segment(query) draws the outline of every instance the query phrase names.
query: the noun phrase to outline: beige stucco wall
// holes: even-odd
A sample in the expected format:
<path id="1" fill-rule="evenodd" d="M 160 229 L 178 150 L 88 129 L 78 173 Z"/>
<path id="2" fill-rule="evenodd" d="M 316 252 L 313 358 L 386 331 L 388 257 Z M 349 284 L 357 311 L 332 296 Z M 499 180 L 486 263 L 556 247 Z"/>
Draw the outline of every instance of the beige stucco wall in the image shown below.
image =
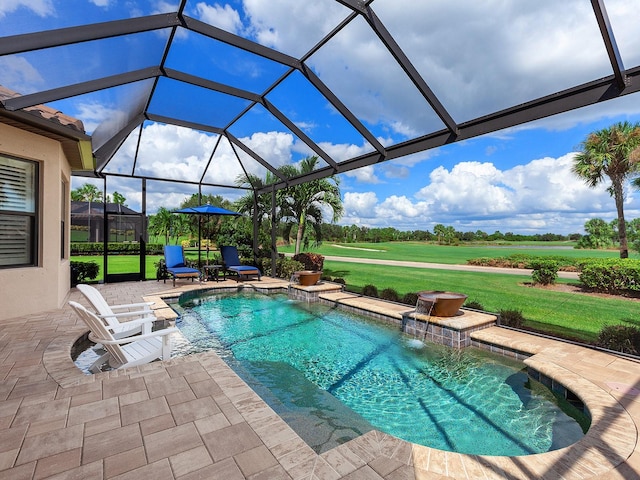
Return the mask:
<path id="1" fill-rule="evenodd" d="M 40 165 L 40 193 L 39 204 L 40 210 L 38 266 L 34 267 L 0 269 L 0 321 L 18 316 L 36 313 L 61 307 L 64 303 L 70 289 L 70 271 L 68 258 L 61 259 L 61 240 L 60 230 L 63 195 L 62 188 L 62 180 L 70 185 L 70 166 L 60 145 L 57 141 L 8 126 L 0 123 L 0 153 L 20 158 L 38 161 Z M 69 239 L 70 229 L 70 197 L 67 190 L 64 200 L 66 204 L 66 238 Z"/>

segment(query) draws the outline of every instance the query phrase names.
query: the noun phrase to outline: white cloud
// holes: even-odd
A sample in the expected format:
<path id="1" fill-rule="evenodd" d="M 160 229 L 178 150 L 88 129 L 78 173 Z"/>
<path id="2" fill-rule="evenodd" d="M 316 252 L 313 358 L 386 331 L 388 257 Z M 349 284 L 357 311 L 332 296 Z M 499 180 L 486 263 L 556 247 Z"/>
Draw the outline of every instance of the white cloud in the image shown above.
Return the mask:
<path id="1" fill-rule="evenodd" d="M 355 216 L 368 218 L 379 200 L 374 192 L 366 192 L 358 193 L 348 192 L 344 194 L 343 205 L 346 218 Z"/>
<path id="2" fill-rule="evenodd" d="M 44 80 L 38 71 L 24 56 L 17 55 L 6 57 L 0 57 L 0 85 L 4 85 L 10 88 L 18 88 L 12 86 L 19 86 L 20 91 L 17 93 L 24 94 L 32 93 L 44 84 Z"/>
<path id="3" fill-rule="evenodd" d="M 388 178 L 408 178 L 411 172 L 409 168 L 405 166 L 400 165 L 396 165 L 389 163 L 383 166 L 384 175 Z"/>
<path id="4" fill-rule="evenodd" d="M 373 165 L 369 165 L 358 169 L 349 171 L 344 173 L 345 176 L 354 178 L 359 182 L 369 184 L 377 184 L 382 182 L 376 174 L 375 170 Z"/>
<path id="5" fill-rule="evenodd" d="M 279 50 L 294 56 L 300 56 L 305 53 L 318 41 L 335 27 L 350 12 L 336 2 L 330 1 L 301 2 L 296 0 L 271 0 L 267 2 L 263 0 L 243 0 L 244 10 L 250 22 L 249 29 L 259 43 Z"/>
<path id="6" fill-rule="evenodd" d="M 408 0 L 400 0 L 393 2 L 381 2 L 373 7 L 446 108 L 458 122 L 466 120 L 609 74 L 610 68 L 593 13 L 588 3 L 572 0 L 563 2 L 543 1 L 517 5 L 494 1 L 480 2 L 412 2 Z"/>
<path id="7" fill-rule="evenodd" d="M 373 149 L 368 142 L 361 146 L 350 144 L 336 144 L 325 142 L 321 142 L 317 145 L 336 161 L 339 162 L 371 152 Z"/>
<path id="8" fill-rule="evenodd" d="M 430 183 L 419 190 L 413 200 L 405 195 L 392 195 L 380 201 L 374 192 L 363 194 L 350 192 L 345 195 L 345 206 L 349 205 L 341 224 L 361 224 L 374 227 L 390 225 L 400 229 L 415 229 L 432 230 L 436 223 L 454 226 L 459 231 L 473 231 L 480 229 L 490 233 L 496 230 L 524 233 L 565 233 L 582 232 L 585 221 L 594 216 L 610 220 L 616 217 L 614 202 L 606 190 L 606 184 L 593 189 L 589 188 L 570 171 L 575 153 L 570 153 L 558 158 L 544 158 L 501 171 L 492 163 L 462 162 L 454 166 L 450 171 L 441 166 L 434 169 L 429 176 Z M 637 193 L 628 190 L 627 197 L 628 218 L 635 218 L 640 210 L 640 200 Z"/>
<path id="9" fill-rule="evenodd" d="M 454 167 L 450 172 L 443 167 L 436 168 L 430 175 L 431 183 L 423 188 L 416 194 L 416 198 L 426 201 L 437 211 L 447 212 L 449 214 L 460 212 L 472 213 L 476 215 L 484 215 L 512 211 L 513 205 L 510 193 L 503 183 L 502 174 L 492 163 L 468 162 L 462 162 Z"/>
<path id="10" fill-rule="evenodd" d="M 6 15 L 12 13 L 22 7 L 30 10 L 38 16 L 43 17 L 54 14 L 55 10 L 52 0 L 3 0 L 0 3 L 0 18 L 2 18 Z"/>
<path id="11" fill-rule="evenodd" d="M 82 118 L 86 133 L 94 132 L 96 128 L 102 124 L 102 128 L 106 128 L 110 131 L 116 131 L 107 125 L 113 124 L 123 126 L 126 119 L 124 113 L 118 110 L 96 102 L 89 103 L 80 103 L 76 105 L 77 111 L 73 114 L 78 118 Z"/>
<path id="12" fill-rule="evenodd" d="M 466 2 L 393 0 L 373 2 L 371 6 L 381 19 L 455 121 L 460 122 L 611 74 L 610 64 L 590 5 L 580 0 L 530 2 L 525 5 L 506 4 L 495 0 L 484 2 Z M 413 85 L 409 82 L 364 21 L 358 18 L 307 61 L 358 117 L 379 133 L 385 130 L 396 141 L 440 128 L 442 124 Z M 347 12 L 335 2 L 300 2 L 296 0 L 263 1 L 246 0 L 245 12 L 251 24 L 249 28 L 262 43 L 295 55 L 301 55 L 314 43 L 307 39 L 316 39 Z M 632 13 L 637 7 L 634 2 L 621 0 L 606 3 L 628 67 L 640 61 L 640 43 Z M 607 107 L 612 114 L 640 113 L 640 100 L 608 102 Z M 567 125 L 585 121 L 578 116 L 565 116 L 560 120 Z M 593 115 L 600 118 L 607 111 L 595 109 Z M 559 120 L 549 119 L 546 125 L 551 126 Z"/>
<path id="13" fill-rule="evenodd" d="M 90 3 L 92 3 L 98 7 L 107 8 L 114 3 L 114 0 L 90 0 Z"/>
<path id="14" fill-rule="evenodd" d="M 292 157 L 291 153 L 294 142 L 293 135 L 286 133 L 273 131 L 264 133 L 260 132 L 255 133 L 248 138 L 239 139 L 246 145 L 276 168 L 290 163 Z"/>
<path id="15" fill-rule="evenodd" d="M 178 0 L 171 1 L 161 0 L 154 0 L 154 7 L 152 11 L 153 14 L 166 13 L 176 12 L 178 10 L 179 2 Z"/>
<path id="16" fill-rule="evenodd" d="M 217 3 L 213 5 L 209 5 L 203 2 L 196 3 L 196 11 L 201 20 L 205 22 L 225 30 L 231 33 L 238 34 L 242 31 L 243 26 L 238 11 L 234 9 L 231 5 L 227 4 L 223 6 Z"/>
<path id="17" fill-rule="evenodd" d="M 407 197 L 392 195 L 375 207 L 375 213 L 376 217 L 385 219 L 386 223 L 398 221 L 404 221 L 420 217 L 424 218 L 428 210 L 428 202 L 420 202 L 412 203 Z"/>

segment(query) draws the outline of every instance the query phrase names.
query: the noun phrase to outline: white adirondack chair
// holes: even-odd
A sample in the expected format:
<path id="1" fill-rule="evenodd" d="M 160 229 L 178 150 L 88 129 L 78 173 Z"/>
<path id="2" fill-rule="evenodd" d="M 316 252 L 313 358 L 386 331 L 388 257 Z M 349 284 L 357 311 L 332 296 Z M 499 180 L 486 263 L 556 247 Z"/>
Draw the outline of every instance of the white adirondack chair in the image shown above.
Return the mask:
<path id="1" fill-rule="evenodd" d="M 171 346 L 170 335 L 178 331 L 175 327 L 166 328 L 145 334 L 116 339 L 100 318 L 77 302 L 70 301 L 69 304 L 72 308 L 85 323 L 90 330 L 89 339 L 94 342 L 102 344 L 107 353 L 94 362 L 90 368 L 91 372 L 96 373 L 100 371 L 100 366 L 107 361 L 111 367 L 116 368 L 132 367 L 148 363 L 156 359 L 165 360 L 171 357 Z M 154 320 L 148 319 L 149 324 Z"/>
<path id="2" fill-rule="evenodd" d="M 110 330 L 114 338 L 118 339 L 141 333 L 146 334 L 151 333 L 152 322 L 157 320 L 150 307 L 154 302 L 113 305 L 109 305 L 99 291 L 95 288 L 86 284 L 78 284 L 76 287 L 82 294 L 95 310 L 97 316 L 103 320 L 105 324 Z M 121 322 L 119 319 L 125 319 L 130 317 L 131 320 Z"/>

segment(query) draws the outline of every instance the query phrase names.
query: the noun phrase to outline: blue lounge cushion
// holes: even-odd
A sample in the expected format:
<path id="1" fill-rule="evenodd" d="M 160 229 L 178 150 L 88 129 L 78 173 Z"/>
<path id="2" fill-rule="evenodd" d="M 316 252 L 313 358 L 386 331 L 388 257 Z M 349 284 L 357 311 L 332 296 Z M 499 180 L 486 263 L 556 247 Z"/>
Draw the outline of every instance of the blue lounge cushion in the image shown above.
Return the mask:
<path id="1" fill-rule="evenodd" d="M 183 248 L 179 245 L 166 245 L 164 248 L 166 272 L 172 275 L 174 287 L 176 277 L 185 277 L 200 278 L 200 270 L 186 266 Z"/>
<path id="2" fill-rule="evenodd" d="M 261 273 L 259 269 L 254 266 L 242 265 L 239 259 L 237 248 L 234 246 L 221 246 L 220 250 L 225 267 L 226 270 L 237 274 L 238 278 L 243 275 L 257 275 L 259 280 L 261 277 Z"/>
<path id="3" fill-rule="evenodd" d="M 242 273 L 247 273 L 251 272 L 257 274 L 259 274 L 259 270 L 255 267 L 247 266 L 229 266 L 228 269 L 234 271 Z"/>
<path id="4" fill-rule="evenodd" d="M 172 274 L 177 276 L 180 275 L 199 274 L 199 270 L 189 267 L 174 267 L 172 268 L 168 268 L 167 270 Z"/>

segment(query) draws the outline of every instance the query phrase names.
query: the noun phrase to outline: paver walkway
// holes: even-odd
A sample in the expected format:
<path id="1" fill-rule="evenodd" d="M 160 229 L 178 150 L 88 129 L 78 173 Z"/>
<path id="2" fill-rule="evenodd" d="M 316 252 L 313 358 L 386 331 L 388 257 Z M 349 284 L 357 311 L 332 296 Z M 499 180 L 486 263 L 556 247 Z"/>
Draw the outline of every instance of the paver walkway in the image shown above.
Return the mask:
<path id="1" fill-rule="evenodd" d="M 530 360 L 539 370 L 560 378 L 577 388 L 592 411 L 594 422 L 584 441 L 558 451 L 523 457 L 485 457 L 456 454 L 413 445 L 375 430 L 319 456 L 309 448 L 288 425 L 213 353 L 204 353 L 96 375 L 82 375 L 69 358 L 72 343 L 86 331 L 68 307 L 0 322 L 0 479 L 20 479 L 202 479 L 387 480 L 452 478 L 465 479 L 590 478 L 613 479 L 640 479 L 640 454 L 638 450 L 638 426 L 640 422 L 640 365 L 632 361 L 495 327 L 479 333 L 487 343 L 535 354 Z M 183 282 L 177 289 L 153 281 L 98 286 L 110 303 L 131 303 L 147 296 L 174 295 L 200 285 Z M 84 303 L 74 289 L 69 298 Z M 236 286 L 234 280 L 216 285 Z"/>

